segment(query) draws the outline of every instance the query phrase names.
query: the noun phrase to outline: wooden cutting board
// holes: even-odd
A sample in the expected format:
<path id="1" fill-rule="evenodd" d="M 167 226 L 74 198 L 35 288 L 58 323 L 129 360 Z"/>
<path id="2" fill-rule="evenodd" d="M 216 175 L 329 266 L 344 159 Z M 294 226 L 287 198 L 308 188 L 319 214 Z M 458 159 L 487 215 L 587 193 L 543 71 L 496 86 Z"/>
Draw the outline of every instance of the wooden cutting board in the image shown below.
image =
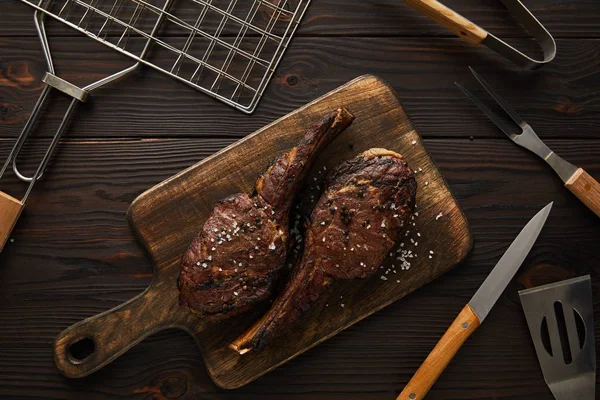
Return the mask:
<path id="1" fill-rule="evenodd" d="M 219 387 L 233 389 L 248 383 L 339 332 L 429 282 L 458 264 L 470 251 L 472 240 L 466 219 L 391 88 L 377 77 L 362 76 L 282 118 L 158 185 L 138 197 L 129 208 L 128 218 L 135 233 L 148 250 L 156 266 L 154 280 L 145 292 L 118 307 L 75 324 L 61 333 L 55 343 L 55 361 L 60 371 L 68 377 L 81 377 L 91 373 L 110 362 L 149 335 L 163 329 L 178 327 L 190 333 L 200 346 L 209 374 Z M 357 117 L 351 127 L 340 135 L 322 154 L 311 173 L 316 177 L 324 165 L 329 169 L 369 148 L 383 147 L 403 154 L 410 166 L 418 172 L 417 215 L 404 244 L 417 254 L 408 270 L 402 270 L 394 256 L 388 259 L 383 270 L 371 279 L 335 283 L 330 290 L 293 330 L 277 338 L 262 351 L 240 356 L 226 347 L 266 308 L 261 307 L 253 312 L 218 324 L 207 324 L 178 303 L 177 279 L 180 257 L 200 229 L 217 201 L 233 193 L 250 191 L 260 173 L 274 157 L 291 148 L 299 141 L 308 126 L 327 112 L 338 107 L 347 107 Z M 380 277 L 394 263 L 396 271 Z"/>

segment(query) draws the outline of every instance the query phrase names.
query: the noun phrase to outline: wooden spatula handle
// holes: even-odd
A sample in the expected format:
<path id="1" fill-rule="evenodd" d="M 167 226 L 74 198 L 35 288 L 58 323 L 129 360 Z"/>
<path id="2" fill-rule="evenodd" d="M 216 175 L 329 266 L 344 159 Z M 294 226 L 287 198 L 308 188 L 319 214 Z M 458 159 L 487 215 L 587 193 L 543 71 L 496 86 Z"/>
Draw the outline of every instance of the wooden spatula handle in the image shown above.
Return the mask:
<path id="1" fill-rule="evenodd" d="M 22 211 L 24 206 L 22 202 L 0 191 L 0 252 L 1 252 L 9 238 L 10 235 Z"/>
<path id="2" fill-rule="evenodd" d="M 134 298 L 110 310 L 87 319 L 73 325 L 59 334 L 54 343 L 54 357 L 55 363 L 61 373 L 69 378 L 79 378 L 90 374 L 112 361 L 151 334 L 173 326 L 172 322 L 174 317 L 179 311 L 177 296 L 171 296 L 167 294 L 174 291 L 170 288 L 158 288 L 151 286 L 146 291 Z"/>
<path id="3" fill-rule="evenodd" d="M 480 44 L 487 36 L 488 32 L 456 12 L 435 0 L 404 0 L 405 3 L 419 11 L 468 43 L 474 45 Z"/>
<path id="4" fill-rule="evenodd" d="M 591 210 L 598 216 L 600 216 L 600 183 L 598 182 L 583 169 L 580 167 L 564 185 L 587 206 Z"/>
<path id="5" fill-rule="evenodd" d="M 480 323 L 476 315 L 469 305 L 466 305 L 459 314 L 420 367 L 397 398 L 397 400 L 422 400 L 438 378 L 468 337 L 479 327 Z"/>

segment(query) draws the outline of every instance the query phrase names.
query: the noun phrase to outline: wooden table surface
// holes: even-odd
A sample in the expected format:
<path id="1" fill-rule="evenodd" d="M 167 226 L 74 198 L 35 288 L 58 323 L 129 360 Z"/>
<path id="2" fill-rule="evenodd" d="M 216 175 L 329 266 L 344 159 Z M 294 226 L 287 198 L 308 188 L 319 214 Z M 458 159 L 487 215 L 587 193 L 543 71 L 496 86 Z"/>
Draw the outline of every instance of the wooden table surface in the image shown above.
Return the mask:
<path id="1" fill-rule="evenodd" d="M 551 200 L 556 204 L 538 241 L 524 265 L 479 330 L 467 342 L 432 389 L 428 399 L 553 399 L 542 378 L 516 290 L 591 273 L 595 294 L 596 344 L 600 344 L 600 307 L 598 303 L 600 220 L 571 195 L 543 161 L 512 143 L 454 88 L 454 80 L 477 88 L 466 67 L 471 64 L 520 112 L 546 143 L 558 153 L 600 180 L 600 4 L 597 0 L 523 0 L 557 40 L 558 54 L 554 62 L 535 72 L 522 71 L 483 48 L 471 48 L 398 0 L 314 0 L 256 112 L 250 117 L 148 68 L 93 94 L 91 101 L 80 108 L 43 180 L 38 183 L 6 249 L 0 255 L 0 399 L 52 398 L 57 399 L 394 399 L 530 216 Z M 469 259 L 455 270 L 240 390 L 223 391 L 209 381 L 196 345 L 185 332 L 172 330 L 152 336 L 111 364 L 85 379 L 69 380 L 59 375 L 52 360 L 52 342 L 59 332 L 75 322 L 108 309 L 138 294 L 150 283 L 153 267 L 127 226 L 124 214 L 132 200 L 146 189 L 332 89 L 364 73 L 376 74 L 392 84 L 470 221 L 475 244 Z M 32 20 L 32 10 L 17 0 L 3 0 L 0 15 L 0 161 L 4 159 L 25 122 L 41 90 L 45 65 Z M 131 64 L 130 60 L 54 22 L 48 29 L 59 75 L 82 85 Z M 495 34 L 529 50 L 533 44 L 497 0 L 450 0 L 444 2 Z M 30 170 L 68 103 L 58 95 L 38 129 L 40 138 L 25 151 Z M 0 190 L 19 196 L 25 187 L 10 173 L 0 183 Z"/>

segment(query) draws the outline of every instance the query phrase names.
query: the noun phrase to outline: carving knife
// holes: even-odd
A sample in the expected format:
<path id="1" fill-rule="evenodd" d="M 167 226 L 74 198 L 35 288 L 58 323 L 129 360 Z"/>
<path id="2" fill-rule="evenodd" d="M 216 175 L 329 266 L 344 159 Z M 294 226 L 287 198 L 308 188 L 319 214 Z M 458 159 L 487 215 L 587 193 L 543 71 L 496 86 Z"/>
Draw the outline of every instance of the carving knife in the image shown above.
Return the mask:
<path id="1" fill-rule="evenodd" d="M 397 400 L 422 400 L 465 341 L 482 323 L 508 284 L 512 279 L 531 249 L 544 225 L 552 207 L 553 203 L 549 203 L 533 217 L 521 231 L 501 258 L 472 298 L 459 314 L 398 397 Z"/>

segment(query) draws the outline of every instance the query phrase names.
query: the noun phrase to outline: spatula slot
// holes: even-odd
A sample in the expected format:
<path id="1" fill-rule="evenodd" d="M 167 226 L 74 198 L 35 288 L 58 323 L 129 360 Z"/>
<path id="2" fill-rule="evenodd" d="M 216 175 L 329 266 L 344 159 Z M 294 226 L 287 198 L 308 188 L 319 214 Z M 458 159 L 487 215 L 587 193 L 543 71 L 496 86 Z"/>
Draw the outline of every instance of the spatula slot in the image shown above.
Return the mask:
<path id="1" fill-rule="evenodd" d="M 596 355 L 594 331 L 592 288 L 590 275 L 578 277 L 518 291 L 536 352 L 545 380 L 556 399 L 576 400 L 586 400 L 599 399 L 596 395 Z"/>
<path id="2" fill-rule="evenodd" d="M 554 308 L 558 330 L 563 357 L 565 364 L 570 364 L 572 361 L 572 355 L 570 349 L 569 341 L 566 324 L 563 307 L 562 303 L 559 300 L 554 303 Z"/>
<path id="3" fill-rule="evenodd" d="M 578 337 L 579 345 L 579 349 L 583 349 L 586 339 L 586 329 L 584 321 L 580 313 L 575 309 L 573 309 L 575 323 Z"/>
<path id="4" fill-rule="evenodd" d="M 67 351 L 67 354 L 70 361 L 76 364 L 81 363 L 91 355 L 92 355 L 95 350 L 95 342 L 90 338 L 86 337 L 70 345 Z"/>
<path id="5" fill-rule="evenodd" d="M 540 335 L 542 343 L 545 349 L 550 356 L 553 356 L 552 348 L 551 346 L 549 333 L 548 328 L 547 318 L 545 317 L 544 317 L 541 324 L 540 329 Z"/>

